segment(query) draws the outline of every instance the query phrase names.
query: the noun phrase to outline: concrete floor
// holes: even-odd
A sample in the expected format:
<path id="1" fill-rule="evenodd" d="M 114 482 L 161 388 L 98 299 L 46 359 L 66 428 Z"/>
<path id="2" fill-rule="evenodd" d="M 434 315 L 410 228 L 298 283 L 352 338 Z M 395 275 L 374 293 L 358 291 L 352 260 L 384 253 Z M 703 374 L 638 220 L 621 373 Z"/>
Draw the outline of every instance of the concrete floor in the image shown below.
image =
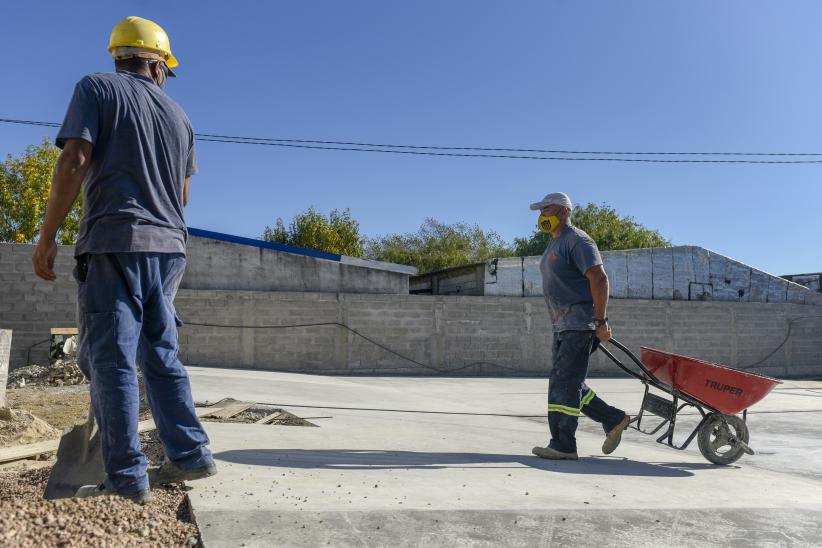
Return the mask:
<path id="1" fill-rule="evenodd" d="M 547 443 L 547 425 L 544 417 L 524 418 L 476 415 L 485 414 L 541 415 L 546 408 L 546 379 L 380 378 L 327 377 L 192 367 L 190 371 L 196 399 L 215 401 L 224 397 L 271 403 L 303 417 L 331 417 L 311 419 L 320 428 L 206 423 L 220 471 L 215 477 L 192 483 L 191 500 L 206 546 L 608 546 L 816 546 L 822 538 L 822 382 L 786 382 L 753 409 L 748 419 L 755 456 L 745 456 L 733 466 L 721 467 L 706 462 L 694 444 L 681 452 L 655 443 L 653 438 L 629 429 L 616 453 L 606 458 L 600 451 L 603 435 L 598 425 L 583 417 L 578 434 L 579 462 L 549 462 L 530 455 L 531 447 Z M 635 414 L 642 395 L 641 383 L 628 379 L 593 379 L 589 384 L 609 403 Z M 311 406 L 389 409 L 393 411 L 315 408 Z M 444 413 L 404 413 L 399 410 L 432 411 Z M 692 415 L 682 423 L 697 424 Z"/>

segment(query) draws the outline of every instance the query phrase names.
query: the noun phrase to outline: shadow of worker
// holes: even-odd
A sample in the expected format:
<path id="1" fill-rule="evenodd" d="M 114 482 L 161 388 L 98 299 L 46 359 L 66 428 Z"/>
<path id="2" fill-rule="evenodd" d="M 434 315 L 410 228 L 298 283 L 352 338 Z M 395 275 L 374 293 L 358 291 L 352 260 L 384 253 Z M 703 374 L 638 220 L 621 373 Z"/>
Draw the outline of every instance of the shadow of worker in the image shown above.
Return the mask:
<path id="1" fill-rule="evenodd" d="M 492 469 L 518 468 L 523 466 L 558 473 L 589 475 L 612 475 L 646 477 L 689 477 L 695 475 L 682 463 L 645 463 L 619 457 L 582 457 L 576 461 L 555 461 L 542 459 L 528 455 L 494 454 L 483 453 L 431 452 L 341 449 L 242 449 L 225 451 L 214 454 L 215 458 L 225 462 L 249 465 L 289 468 L 351 470 L 418 469 L 438 469 L 455 468 Z"/>

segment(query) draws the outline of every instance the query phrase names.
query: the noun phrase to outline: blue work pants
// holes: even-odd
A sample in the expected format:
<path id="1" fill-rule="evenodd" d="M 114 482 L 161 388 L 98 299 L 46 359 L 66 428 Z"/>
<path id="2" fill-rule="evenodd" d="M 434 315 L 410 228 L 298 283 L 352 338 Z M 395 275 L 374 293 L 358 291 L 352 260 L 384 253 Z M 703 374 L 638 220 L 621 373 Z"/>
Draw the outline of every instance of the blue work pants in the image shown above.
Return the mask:
<path id="1" fill-rule="evenodd" d="M 100 430 L 103 461 L 106 473 L 105 487 L 119 493 L 132 494 L 148 488 L 147 461 L 140 444 L 138 433 L 139 393 L 137 375 L 138 362 L 142 370 L 149 404 L 167 457 L 182 469 L 200 468 L 212 462 L 208 438 L 195 412 L 188 374 L 178 358 L 178 319 L 172 302 L 185 269 L 186 259 L 182 254 L 136 253 L 89 254 L 78 257 L 75 275 L 78 285 L 80 336 L 78 355 L 80 367 L 89 379 L 93 410 Z"/>
<path id="2" fill-rule="evenodd" d="M 606 433 L 615 427 L 625 416 L 624 412 L 607 404 L 594 393 L 585 383 L 591 354 L 598 347 L 599 342 L 593 331 L 564 331 L 554 333 L 552 358 L 553 366 L 549 379 L 548 406 L 548 420 L 551 437 L 549 447 L 564 452 L 576 452 L 577 448 L 575 435 L 578 424 L 578 417 L 583 414 L 601 424 Z"/>

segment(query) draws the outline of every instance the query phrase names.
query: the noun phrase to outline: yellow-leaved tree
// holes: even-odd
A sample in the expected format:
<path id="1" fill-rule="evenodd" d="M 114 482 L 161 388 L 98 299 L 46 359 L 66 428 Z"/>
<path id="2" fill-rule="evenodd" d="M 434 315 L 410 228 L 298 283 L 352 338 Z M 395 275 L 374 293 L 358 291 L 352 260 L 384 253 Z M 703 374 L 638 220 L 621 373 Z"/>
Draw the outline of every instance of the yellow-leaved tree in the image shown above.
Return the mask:
<path id="1" fill-rule="evenodd" d="M 60 150 L 53 145 L 49 139 L 45 138 L 41 145 L 29 145 L 24 152 L 16 158 L 9 154 L 6 160 L 0 163 L 0 242 L 36 243 L 44 217 L 53 173 Z M 82 216 L 82 193 L 76 201 L 57 236 L 58 244 L 75 244 L 78 235 L 80 220 Z"/>

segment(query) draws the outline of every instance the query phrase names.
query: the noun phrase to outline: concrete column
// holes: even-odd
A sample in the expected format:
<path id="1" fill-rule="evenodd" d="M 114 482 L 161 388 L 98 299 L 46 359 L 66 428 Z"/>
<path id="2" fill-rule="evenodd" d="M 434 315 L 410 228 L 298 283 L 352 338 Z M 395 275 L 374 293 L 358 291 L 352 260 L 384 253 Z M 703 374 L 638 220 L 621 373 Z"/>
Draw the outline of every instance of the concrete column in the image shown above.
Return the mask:
<path id="1" fill-rule="evenodd" d="M 0 407 L 6 407 L 6 389 L 8 373 L 12 335 L 12 330 L 0 330 Z"/>

